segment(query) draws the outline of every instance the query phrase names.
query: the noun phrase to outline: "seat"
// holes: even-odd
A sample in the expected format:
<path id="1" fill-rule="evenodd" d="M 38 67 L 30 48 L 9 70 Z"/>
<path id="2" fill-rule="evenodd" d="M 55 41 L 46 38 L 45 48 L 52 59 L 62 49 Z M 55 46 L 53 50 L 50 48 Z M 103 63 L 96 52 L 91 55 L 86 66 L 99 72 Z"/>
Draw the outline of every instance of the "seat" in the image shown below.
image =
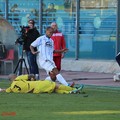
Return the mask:
<path id="1" fill-rule="evenodd" d="M 11 64 L 11 73 L 13 73 L 13 67 L 14 53 L 14 49 L 11 49 L 7 51 L 7 54 L 5 59 L 1 59 L 0 62 L 2 63 L 3 61 L 4 73 L 5 74 L 6 74 L 7 64 Z"/>

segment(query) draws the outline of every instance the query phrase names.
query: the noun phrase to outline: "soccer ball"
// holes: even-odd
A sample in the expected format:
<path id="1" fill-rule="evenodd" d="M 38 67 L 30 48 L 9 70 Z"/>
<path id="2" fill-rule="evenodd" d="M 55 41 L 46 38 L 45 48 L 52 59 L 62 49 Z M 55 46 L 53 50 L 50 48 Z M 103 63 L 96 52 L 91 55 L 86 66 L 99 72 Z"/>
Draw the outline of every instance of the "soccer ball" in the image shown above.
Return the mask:
<path id="1" fill-rule="evenodd" d="M 120 81 L 120 73 L 115 73 L 117 74 L 113 76 L 113 78 L 115 82 Z"/>

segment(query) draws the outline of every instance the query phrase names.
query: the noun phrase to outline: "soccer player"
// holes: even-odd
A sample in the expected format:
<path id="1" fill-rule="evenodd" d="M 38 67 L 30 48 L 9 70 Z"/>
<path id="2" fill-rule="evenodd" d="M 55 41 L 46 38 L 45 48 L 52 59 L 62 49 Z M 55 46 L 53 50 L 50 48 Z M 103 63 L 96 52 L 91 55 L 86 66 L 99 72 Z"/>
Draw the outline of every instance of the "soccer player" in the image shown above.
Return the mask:
<path id="1" fill-rule="evenodd" d="M 58 31 L 58 27 L 56 22 L 52 22 L 51 25 L 51 26 L 54 30 L 54 32 L 52 36 L 51 37 L 51 38 L 54 42 L 54 50 L 60 50 L 66 48 L 65 38 L 64 37 L 62 33 Z M 61 59 L 64 58 L 64 53 L 60 54 L 61 53 L 54 53 L 53 55 L 53 59 L 58 70 L 60 71 L 61 69 Z"/>
<path id="2" fill-rule="evenodd" d="M 69 85 L 63 77 L 59 72 L 59 71 L 56 66 L 53 60 L 53 53 L 57 52 L 58 53 L 62 53 L 67 51 L 69 49 L 65 48 L 60 50 L 54 50 L 54 43 L 52 39 L 51 38 L 52 35 L 54 31 L 52 27 L 47 27 L 46 32 L 46 34 L 36 39 L 30 46 L 31 52 L 34 54 L 38 54 L 39 63 L 42 68 L 45 69 L 50 76 L 51 77 L 51 73 L 55 75 L 53 76 L 55 77 L 50 78 L 54 81 L 56 81 L 56 79 L 61 83 L 66 86 L 68 86 Z M 36 47 L 38 48 L 38 51 L 34 51 L 35 46 Z"/>
<path id="3" fill-rule="evenodd" d="M 54 92 L 63 94 L 66 93 L 64 94 L 75 93 L 80 93 L 83 87 L 83 86 L 78 87 L 80 88 L 75 88 L 67 86 L 61 85 L 57 85 L 55 82 L 47 80 L 34 81 L 30 81 L 21 80 L 17 81 L 13 81 L 10 87 L 6 89 L 4 89 L 0 88 L 0 92 L 4 92 L 11 93 L 9 92 L 18 93 L 50 93 Z"/>

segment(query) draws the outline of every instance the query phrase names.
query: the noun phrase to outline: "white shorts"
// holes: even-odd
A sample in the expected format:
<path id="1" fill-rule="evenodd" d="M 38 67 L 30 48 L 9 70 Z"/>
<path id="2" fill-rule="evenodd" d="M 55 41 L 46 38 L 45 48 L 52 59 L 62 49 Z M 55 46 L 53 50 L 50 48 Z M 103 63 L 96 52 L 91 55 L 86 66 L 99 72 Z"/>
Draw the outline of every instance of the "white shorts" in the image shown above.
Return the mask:
<path id="1" fill-rule="evenodd" d="M 50 74 L 48 73 L 54 69 L 52 68 L 56 68 L 56 66 L 54 62 L 48 61 L 41 61 L 40 64 L 41 67 L 46 70 L 47 74 Z"/>

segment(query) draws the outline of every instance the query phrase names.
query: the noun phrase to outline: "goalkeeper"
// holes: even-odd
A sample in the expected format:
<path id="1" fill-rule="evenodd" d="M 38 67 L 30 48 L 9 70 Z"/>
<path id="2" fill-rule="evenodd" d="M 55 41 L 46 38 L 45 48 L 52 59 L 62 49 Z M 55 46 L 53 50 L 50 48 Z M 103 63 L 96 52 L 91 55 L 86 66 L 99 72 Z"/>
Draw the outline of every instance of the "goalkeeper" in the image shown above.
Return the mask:
<path id="1" fill-rule="evenodd" d="M 75 93 L 80 93 L 83 87 L 83 85 L 79 86 L 81 87 L 75 88 L 63 85 L 62 84 L 58 85 L 55 82 L 48 80 L 31 81 L 21 80 L 23 79 L 16 81 L 14 80 L 11 84 L 9 88 L 5 89 L 0 88 L 0 92 L 4 92 L 11 93 L 9 92 L 18 93 L 52 93 L 54 92 L 63 94 L 66 93 L 64 94 Z"/>

